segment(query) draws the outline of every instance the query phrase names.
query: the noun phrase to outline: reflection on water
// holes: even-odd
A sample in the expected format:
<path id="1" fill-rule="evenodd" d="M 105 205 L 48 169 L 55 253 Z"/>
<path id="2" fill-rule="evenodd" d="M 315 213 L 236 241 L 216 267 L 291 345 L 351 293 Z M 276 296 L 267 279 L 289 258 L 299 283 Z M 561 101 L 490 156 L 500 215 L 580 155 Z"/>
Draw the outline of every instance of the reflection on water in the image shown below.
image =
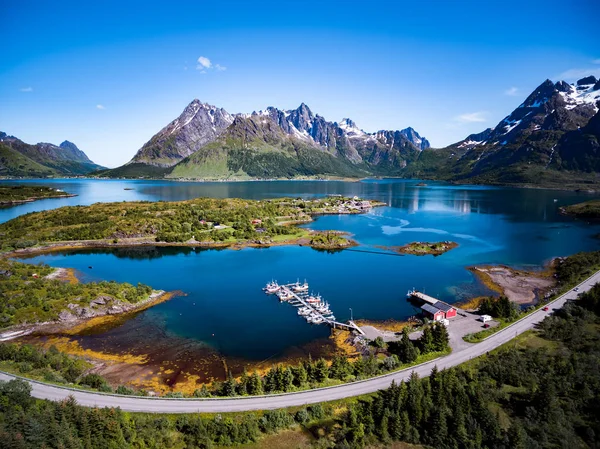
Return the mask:
<path id="1" fill-rule="evenodd" d="M 34 180 L 0 181 L 0 184 L 17 184 L 22 183 L 53 186 L 78 195 L 72 198 L 48 199 L 0 209 L 0 223 L 28 212 L 50 209 L 67 205 L 87 205 L 97 202 L 130 201 L 140 200 L 151 201 L 176 201 L 201 197 L 262 199 L 282 197 L 319 197 L 335 194 L 377 199 L 392 207 L 402 209 L 409 213 L 424 212 L 448 212 L 503 215 L 510 220 L 554 221 L 558 216 L 558 207 L 593 198 L 591 194 L 565 191 L 452 185 L 440 182 L 428 181 L 426 186 L 418 186 L 419 181 L 395 179 L 377 180 L 365 180 L 360 182 L 320 181 L 213 182 L 203 183 L 164 181 L 128 180 L 58 179 L 54 180 Z"/>

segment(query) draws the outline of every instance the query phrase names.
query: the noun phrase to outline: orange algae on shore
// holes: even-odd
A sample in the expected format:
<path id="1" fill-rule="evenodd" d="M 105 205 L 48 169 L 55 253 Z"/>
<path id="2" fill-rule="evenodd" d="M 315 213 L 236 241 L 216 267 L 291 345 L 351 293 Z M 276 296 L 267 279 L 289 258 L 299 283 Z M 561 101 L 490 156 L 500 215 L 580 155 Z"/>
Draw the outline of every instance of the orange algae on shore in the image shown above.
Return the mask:
<path id="1" fill-rule="evenodd" d="M 71 268 L 66 268 L 64 275 L 59 279 L 65 281 L 72 285 L 77 284 L 80 282 L 75 273 L 75 269 Z"/>
<path id="2" fill-rule="evenodd" d="M 349 340 L 352 335 L 348 330 L 333 329 L 330 338 L 333 342 L 336 348 L 342 352 L 342 353 L 351 360 L 361 355 L 357 349 Z"/>
<path id="3" fill-rule="evenodd" d="M 481 301 L 486 297 L 482 296 L 478 296 L 470 299 L 465 300 L 465 301 L 454 304 L 453 305 L 458 308 L 465 310 L 476 310 L 480 307 Z"/>
<path id="4" fill-rule="evenodd" d="M 47 349 L 54 345 L 59 351 L 78 356 L 93 359 L 111 362 L 134 364 L 143 364 L 147 362 L 147 357 L 143 356 L 128 354 L 118 354 L 101 352 L 83 348 L 78 342 L 66 337 L 48 337 L 45 342 L 40 344 Z"/>
<path id="5" fill-rule="evenodd" d="M 410 327 L 411 323 L 407 321 L 400 321 L 392 320 L 378 321 L 366 320 L 363 319 L 359 320 L 355 320 L 355 322 L 359 327 L 366 326 L 371 326 L 381 330 L 384 330 L 394 332 L 400 332 L 406 327 Z"/>
<path id="6" fill-rule="evenodd" d="M 472 272 L 483 285 L 490 290 L 499 294 L 504 294 L 504 290 L 495 282 L 487 272 L 480 270 L 484 267 L 469 267 L 468 270 Z"/>

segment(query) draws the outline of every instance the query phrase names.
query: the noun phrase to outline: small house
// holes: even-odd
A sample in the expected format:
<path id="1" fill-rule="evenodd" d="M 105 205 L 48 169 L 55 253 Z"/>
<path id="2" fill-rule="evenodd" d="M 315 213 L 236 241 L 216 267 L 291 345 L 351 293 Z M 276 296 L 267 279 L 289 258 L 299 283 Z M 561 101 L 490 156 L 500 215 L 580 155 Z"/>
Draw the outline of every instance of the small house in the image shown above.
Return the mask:
<path id="1" fill-rule="evenodd" d="M 252 225 L 255 225 L 262 224 L 262 220 L 260 219 L 254 219 L 251 221 Z"/>
<path id="2" fill-rule="evenodd" d="M 479 320 L 485 323 L 492 320 L 492 317 L 489 315 L 481 315 L 479 318 Z"/>
<path id="3" fill-rule="evenodd" d="M 452 306 L 442 301 L 439 301 L 434 304 L 434 307 L 438 308 L 444 312 L 444 317 L 447 319 L 451 318 L 456 317 L 457 313 L 457 309 Z"/>
<path id="4" fill-rule="evenodd" d="M 429 304 L 425 304 L 421 306 L 421 309 L 426 317 L 433 320 L 434 321 L 439 321 L 443 319 L 444 319 L 444 312 L 441 310 Z"/>

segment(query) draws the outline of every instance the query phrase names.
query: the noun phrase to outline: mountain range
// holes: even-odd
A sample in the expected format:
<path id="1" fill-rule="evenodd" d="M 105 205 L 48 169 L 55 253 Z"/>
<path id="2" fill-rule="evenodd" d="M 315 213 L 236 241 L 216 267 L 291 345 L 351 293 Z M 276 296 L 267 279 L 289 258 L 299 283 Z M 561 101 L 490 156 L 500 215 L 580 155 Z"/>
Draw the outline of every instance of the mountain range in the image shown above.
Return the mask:
<path id="1" fill-rule="evenodd" d="M 345 118 L 338 123 L 328 121 L 320 115 L 314 114 L 305 103 L 293 110 L 281 110 L 273 107 L 249 114 L 231 114 L 221 108 L 193 100 L 178 117 L 152 137 L 125 166 L 102 173 L 108 176 L 163 176 L 179 178 L 242 178 L 247 177 L 266 178 L 323 175 L 352 176 L 366 176 L 374 174 L 385 174 L 414 160 L 422 150 L 430 147 L 429 142 L 411 128 L 395 131 L 379 131 L 375 133 L 367 133 L 357 127 L 352 120 Z"/>
<path id="2" fill-rule="evenodd" d="M 21 177 L 31 177 L 76 176 L 88 174 L 106 168 L 92 162 L 84 152 L 79 149 L 74 143 L 65 140 L 59 146 L 49 143 L 28 144 L 13 136 L 8 135 L 4 132 L 0 132 L 0 176 Z"/>
<path id="3" fill-rule="evenodd" d="M 511 113 L 494 128 L 472 135 L 461 141 L 442 149 L 431 149 L 423 151 L 421 157 L 404 171 L 404 176 L 435 178 L 463 182 L 511 184 L 512 183 L 562 186 L 566 184 L 590 184 L 598 182 L 596 174 L 600 171 L 600 82 L 593 75 L 581 79 L 574 83 L 545 81 L 539 86 Z"/>
<path id="4" fill-rule="evenodd" d="M 573 83 L 544 81 L 513 111 L 495 126 L 443 148 L 432 148 L 427 140 L 411 127 L 399 130 L 382 130 L 370 133 L 360 129 L 349 117 L 334 123 L 315 113 L 303 103 L 297 109 L 283 110 L 272 107 L 257 112 L 232 114 L 222 108 L 193 100 L 178 117 L 153 136 L 125 166 L 107 170 L 95 164 L 72 143 L 65 141 L 59 146 L 43 143 L 31 145 L 0 132 L 0 173 L 15 176 L 55 176 L 94 173 L 103 177 L 141 177 L 207 179 L 291 178 L 299 176 L 342 177 L 393 176 L 433 179 L 472 183 L 545 185 L 562 187 L 597 183 L 600 170 L 600 82 L 592 75 Z"/>

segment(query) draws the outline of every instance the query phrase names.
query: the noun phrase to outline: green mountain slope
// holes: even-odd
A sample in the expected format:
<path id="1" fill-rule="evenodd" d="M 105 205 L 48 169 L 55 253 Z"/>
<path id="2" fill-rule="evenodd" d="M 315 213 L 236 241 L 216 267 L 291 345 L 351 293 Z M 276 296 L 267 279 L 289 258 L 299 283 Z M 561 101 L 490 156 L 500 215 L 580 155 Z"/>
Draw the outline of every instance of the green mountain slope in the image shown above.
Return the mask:
<path id="1" fill-rule="evenodd" d="M 369 174 L 363 164 L 357 165 L 345 159 L 340 158 L 286 134 L 273 121 L 257 116 L 236 117 L 232 125 L 216 141 L 206 145 L 176 165 L 168 176 L 174 178 L 282 178 L 300 176 L 334 175 L 339 176 L 365 176 Z"/>
<path id="2" fill-rule="evenodd" d="M 21 177 L 41 177 L 56 176 L 58 173 L 53 169 L 42 165 L 34 161 L 12 148 L 0 142 L 0 176 Z"/>
<path id="3" fill-rule="evenodd" d="M 113 169 L 100 170 L 93 173 L 93 176 L 99 177 L 120 178 L 161 178 L 167 175 L 172 169 L 168 167 L 163 167 L 141 163 L 129 163 L 129 164 Z"/>
<path id="4" fill-rule="evenodd" d="M 39 166 L 46 167 L 50 172 L 47 176 L 54 175 L 75 176 L 88 174 L 97 170 L 106 168 L 92 162 L 83 151 L 79 150 L 75 144 L 65 141 L 59 146 L 48 143 L 39 143 L 35 145 L 28 144 L 13 136 L 8 136 L 6 133 L 0 132 L 0 143 L 6 147 L 20 154 L 29 160 L 34 162 Z M 25 176 L 16 171 L 14 172 L 6 167 L 6 176 Z M 37 166 L 36 170 L 40 170 Z"/>

